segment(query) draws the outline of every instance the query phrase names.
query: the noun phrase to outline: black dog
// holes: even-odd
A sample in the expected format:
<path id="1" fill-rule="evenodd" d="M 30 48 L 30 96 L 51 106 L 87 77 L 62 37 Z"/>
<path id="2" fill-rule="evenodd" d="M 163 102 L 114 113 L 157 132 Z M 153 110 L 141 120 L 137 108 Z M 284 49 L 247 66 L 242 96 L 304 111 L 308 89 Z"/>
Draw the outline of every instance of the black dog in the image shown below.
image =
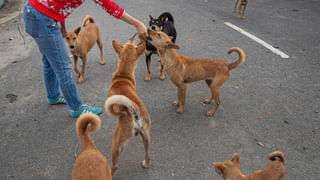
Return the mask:
<path id="1" fill-rule="evenodd" d="M 150 19 L 149 24 L 149 28 L 156 31 L 161 31 L 166 33 L 167 35 L 172 37 L 172 42 L 175 42 L 177 34 L 176 31 L 174 24 L 174 20 L 172 16 L 169 12 L 163 12 L 158 18 L 154 18 L 150 15 L 149 14 Z M 147 73 L 145 79 L 147 81 L 151 80 L 150 79 L 151 69 L 150 71 L 151 55 L 154 54 L 158 54 L 157 51 L 157 49 L 147 41 L 146 44 L 146 49 L 145 53 L 146 55 Z M 160 74 L 160 79 L 163 80 L 165 79 L 164 71 L 163 70 L 163 66 L 160 60 L 161 65 Z"/>

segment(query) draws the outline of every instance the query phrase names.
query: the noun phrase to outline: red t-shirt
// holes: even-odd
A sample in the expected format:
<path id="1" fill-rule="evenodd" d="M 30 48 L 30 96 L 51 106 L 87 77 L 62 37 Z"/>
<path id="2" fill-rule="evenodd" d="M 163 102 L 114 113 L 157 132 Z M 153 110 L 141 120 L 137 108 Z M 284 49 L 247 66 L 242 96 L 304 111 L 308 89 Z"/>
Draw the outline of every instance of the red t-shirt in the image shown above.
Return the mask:
<path id="1" fill-rule="evenodd" d="M 36 9 L 42 13 L 50 17 L 55 20 L 60 22 L 64 22 L 66 17 L 70 15 L 73 11 L 76 8 L 82 4 L 85 0 L 29 0 L 29 3 Z M 93 1 L 101 6 L 108 13 L 113 16 L 117 18 L 119 18 L 123 15 L 124 11 L 124 9 L 120 7 L 115 3 L 110 0 L 93 0 Z"/>

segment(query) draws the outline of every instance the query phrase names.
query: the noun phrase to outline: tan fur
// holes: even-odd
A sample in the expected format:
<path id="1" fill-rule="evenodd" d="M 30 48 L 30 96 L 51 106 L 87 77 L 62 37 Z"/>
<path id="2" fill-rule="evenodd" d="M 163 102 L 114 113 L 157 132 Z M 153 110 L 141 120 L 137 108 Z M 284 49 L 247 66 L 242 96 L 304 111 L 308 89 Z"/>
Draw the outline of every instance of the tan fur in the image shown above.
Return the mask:
<path id="1" fill-rule="evenodd" d="M 231 160 L 229 160 L 222 162 L 215 162 L 212 164 L 216 167 L 216 171 L 223 179 L 228 180 L 285 180 L 286 178 L 285 158 L 283 153 L 279 151 L 275 151 L 268 156 L 271 161 L 264 169 L 255 171 L 254 173 L 249 174 L 245 175 L 241 173 L 240 166 L 240 158 L 238 152 L 233 155 Z M 279 161 L 275 159 L 279 157 Z"/>
<path id="2" fill-rule="evenodd" d="M 245 18 L 245 13 L 248 2 L 248 0 L 240 0 L 240 3 L 238 9 L 238 18 L 246 19 Z M 235 0 L 235 4 L 234 7 L 233 12 L 236 13 L 236 10 L 239 0 Z"/>
<path id="3" fill-rule="evenodd" d="M 77 134 L 82 146 L 82 151 L 75 161 L 73 168 L 72 175 L 72 180 L 112 180 L 111 174 L 111 170 L 105 157 L 96 147 L 89 136 L 89 132 L 95 131 L 100 128 L 100 118 L 96 115 L 89 113 L 80 116 L 77 121 L 76 128 Z"/>
<path id="4" fill-rule="evenodd" d="M 101 65 L 105 64 L 105 62 L 103 56 L 103 44 L 102 44 L 100 32 L 98 26 L 96 25 L 92 16 L 86 16 L 83 21 L 82 26 L 86 28 L 81 32 L 80 33 L 81 27 L 76 28 L 74 31 L 68 31 L 65 40 L 69 48 L 69 50 L 73 57 L 73 68 L 78 78 L 78 82 L 80 83 L 84 82 L 85 66 L 88 58 L 87 57 L 88 52 L 89 52 L 96 42 L 98 44 L 100 51 L 100 63 Z M 82 59 L 81 72 L 78 71 L 77 66 L 77 61 L 79 56 Z M 86 24 L 86 23 L 89 19 L 90 23 Z M 75 46 L 72 49 L 71 46 Z"/>
<path id="5" fill-rule="evenodd" d="M 143 103 L 138 96 L 136 92 L 136 83 L 134 74 L 139 56 L 145 51 L 145 42 L 137 46 L 134 41 L 130 41 L 123 45 L 121 45 L 117 42 L 113 40 L 113 46 L 118 56 L 118 66 L 116 71 L 113 75 L 112 81 L 108 91 L 106 103 L 105 107 L 107 112 L 111 115 L 118 117 L 118 122 L 114 132 L 111 152 L 112 164 L 112 176 L 118 168 L 118 161 L 120 154 L 128 142 L 130 138 L 140 133 L 145 149 L 145 158 L 142 162 L 142 166 L 146 168 L 150 166 L 149 148 L 150 144 L 150 133 L 151 119 Z M 135 120 L 139 120 L 142 124 L 141 127 L 136 128 Z M 118 101 L 117 99 L 122 99 L 122 101 Z M 126 101 L 126 105 L 122 102 Z"/>
<path id="6" fill-rule="evenodd" d="M 173 83 L 177 86 L 178 90 L 178 99 L 172 103 L 175 106 L 180 106 L 177 110 L 178 113 L 182 113 L 184 109 L 186 93 L 186 83 L 189 83 L 201 80 L 205 80 L 210 89 L 212 96 L 209 98 L 204 100 L 203 103 L 209 104 L 214 98 L 215 102 L 213 108 L 209 110 L 206 114 L 207 116 L 211 116 L 214 114 L 220 103 L 220 99 L 219 94 L 220 90 L 224 83 L 228 80 L 230 75 L 229 72 L 230 70 L 235 68 L 242 64 L 245 60 L 245 53 L 240 48 L 236 47 L 231 48 L 228 52 L 228 55 L 234 51 L 239 54 L 239 59 L 231 64 L 226 63 L 219 59 L 196 59 L 181 55 L 175 51 L 180 47 L 172 42 L 169 36 L 162 32 L 156 32 L 152 30 L 148 32 L 150 37 L 148 41 L 157 48 L 159 53 L 166 72 L 170 78 Z"/>

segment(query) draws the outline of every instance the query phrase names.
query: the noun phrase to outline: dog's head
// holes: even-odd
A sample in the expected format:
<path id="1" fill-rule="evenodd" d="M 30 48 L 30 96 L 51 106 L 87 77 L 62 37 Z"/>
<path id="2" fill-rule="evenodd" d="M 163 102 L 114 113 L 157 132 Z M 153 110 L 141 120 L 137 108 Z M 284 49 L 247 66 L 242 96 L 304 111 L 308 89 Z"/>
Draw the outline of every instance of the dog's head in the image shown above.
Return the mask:
<path id="1" fill-rule="evenodd" d="M 113 39 L 112 44 L 114 49 L 117 54 L 118 54 L 119 60 L 120 61 L 126 62 L 129 63 L 131 62 L 136 64 L 137 61 L 144 51 L 146 46 L 144 42 L 143 42 L 138 45 L 132 40 L 130 40 L 126 43 L 123 45 L 114 40 Z M 122 62 L 118 62 L 120 63 Z"/>
<path id="2" fill-rule="evenodd" d="M 148 16 L 150 17 L 149 24 L 149 28 L 156 31 L 162 31 L 163 26 L 165 21 L 164 20 L 166 19 L 160 18 L 154 18 L 150 15 Z"/>
<path id="3" fill-rule="evenodd" d="M 238 153 L 234 153 L 231 160 L 227 160 L 223 162 L 214 162 L 213 164 L 215 167 L 216 172 L 222 177 L 225 179 L 230 178 L 234 179 L 235 177 L 240 176 L 241 176 L 240 165 L 240 158 Z"/>
<path id="4" fill-rule="evenodd" d="M 150 42 L 153 46 L 157 48 L 158 51 L 163 51 L 167 49 L 173 48 L 174 49 L 180 49 L 180 47 L 171 41 L 173 37 L 168 36 L 166 33 L 159 31 L 159 32 L 152 30 L 148 29 L 148 37 L 146 38 L 148 42 Z"/>
<path id="5" fill-rule="evenodd" d="M 67 31 L 67 36 L 66 34 L 65 40 L 71 52 L 72 51 L 74 50 L 76 45 L 76 41 L 78 37 L 79 32 L 80 34 L 81 27 L 76 28 L 74 31 Z"/>

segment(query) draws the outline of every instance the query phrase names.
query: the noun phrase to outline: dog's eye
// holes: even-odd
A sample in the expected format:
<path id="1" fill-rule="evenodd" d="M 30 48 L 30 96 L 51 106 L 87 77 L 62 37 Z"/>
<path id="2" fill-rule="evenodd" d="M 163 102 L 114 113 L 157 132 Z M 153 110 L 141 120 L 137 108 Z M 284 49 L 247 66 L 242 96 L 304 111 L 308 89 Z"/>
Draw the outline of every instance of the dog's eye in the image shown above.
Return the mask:
<path id="1" fill-rule="evenodd" d="M 76 40 L 76 37 L 73 37 L 73 40 Z"/>
<path id="2" fill-rule="evenodd" d="M 70 40 L 70 38 L 68 37 L 66 37 L 66 40 Z"/>

